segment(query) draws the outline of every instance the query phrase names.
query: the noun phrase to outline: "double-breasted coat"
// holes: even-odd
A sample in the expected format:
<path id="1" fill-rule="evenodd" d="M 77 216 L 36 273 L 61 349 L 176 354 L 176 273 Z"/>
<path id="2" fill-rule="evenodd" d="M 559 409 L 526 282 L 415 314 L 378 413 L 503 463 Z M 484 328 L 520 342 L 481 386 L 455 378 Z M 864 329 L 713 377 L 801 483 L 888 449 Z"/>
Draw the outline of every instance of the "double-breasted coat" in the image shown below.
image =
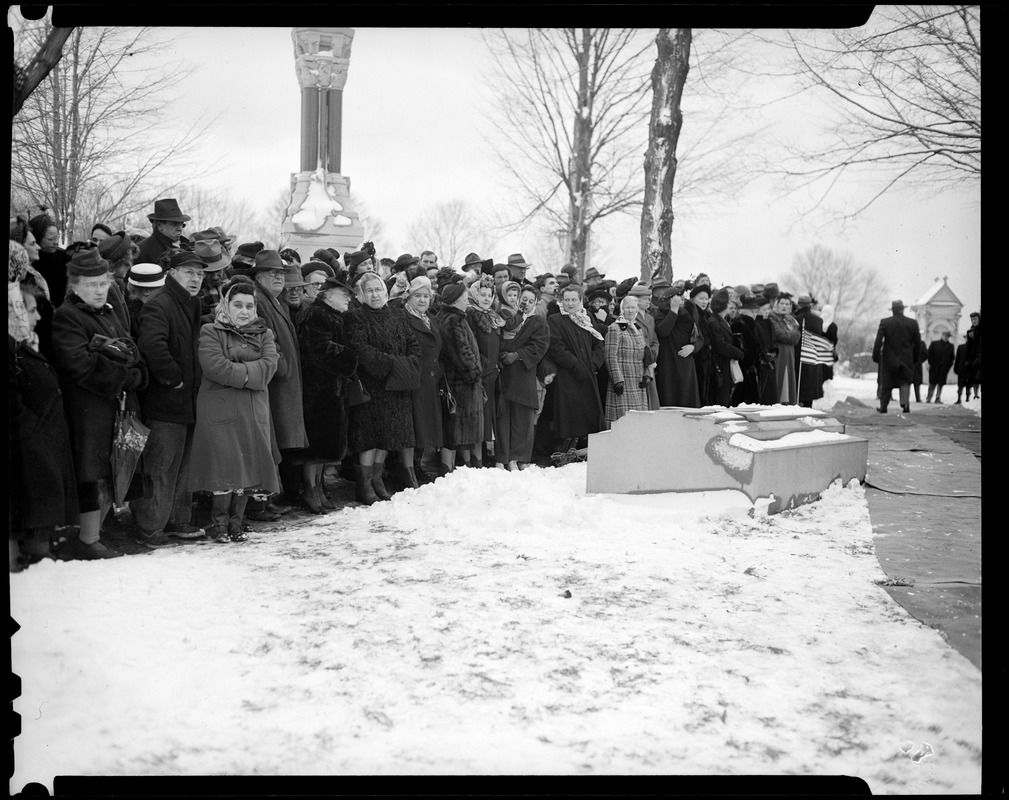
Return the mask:
<path id="1" fill-rule="evenodd" d="M 446 382 L 456 401 L 456 410 L 454 414 L 445 413 L 443 417 L 444 446 L 449 447 L 463 447 L 484 441 L 485 427 L 485 366 L 477 338 L 464 312 L 451 306 L 443 306 L 437 317 L 442 336 L 440 359 Z M 497 382 L 498 367 L 495 360 L 493 379 Z M 493 350 L 498 351 L 499 341 Z"/>
<path id="2" fill-rule="evenodd" d="M 36 529 L 72 524 L 78 520 L 77 491 L 70 442 L 70 435 L 64 415 L 63 398 L 55 369 L 42 354 L 8 336 L 9 364 L 9 531 L 11 535 Z"/>
<path id="3" fill-rule="evenodd" d="M 147 382 L 146 364 L 138 353 L 135 363 L 125 363 L 88 347 L 95 334 L 112 338 L 129 338 L 128 318 L 123 318 L 107 303 L 97 310 L 73 294 L 69 294 L 53 315 L 53 347 L 56 367 L 64 397 L 64 408 L 70 432 L 80 512 L 98 511 L 101 506 L 112 502 L 111 485 L 112 474 L 111 455 L 116 414 L 120 407 L 119 396 L 125 392 L 125 410 L 140 414 L 137 390 L 143 390 Z"/>
<path id="4" fill-rule="evenodd" d="M 755 404 L 759 402 L 758 378 L 758 370 L 761 360 L 762 348 L 756 332 L 756 318 L 741 314 L 730 325 L 731 331 L 741 346 L 744 355 L 739 363 L 744 379 L 733 387 L 731 402 L 733 406 L 744 404 Z"/>
<path id="5" fill-rule="evenodd" d="M 697 373 L 692 356 L 681 357 L 678 350 L 690 343 L 694 329 L 694 319 L 686 308 L 682 307 L 675 312 L 667 311 L 659 316 L 656 325 L 656 333 L 660 342 L 656 370 L 656 381 L 660 404 L 664 406 L 674 406 L 695 408 L 700 407 L 700 398 L 697 380 Z"/>
<path id="6" fill-rule="evenodd" d="M 388 390 L 385 381 L 393 370 L 394 357 L 405 358 L 420 366 L 421 348 L 404 311 L 387 304 L 377 310 L 365 304 L 346 313 L 345 320 L 348 342 L 358 357 L 358 376 L 371 398 L 368 402 L 350 407 L 348 449 L 354 454 L 374 449 L 399 450 L 414 447 L 415 443 L 411 390 Z"/>
<path id="7" fill-rule="evenodd" d="M 269 399 L 277 445 L 282 450 L 307 448 L 309 442 L 305 428 L 302 395 L 302 372 L 298 337 L 294 324 L 289 315 L 288 307 L 257 284 L 256 291 L 257 310 L 260 317 L 273 333 L 278 353 L 278 365 L 270 386 Z"/>
<path id="8" fill-rule="evenodd" d="M 199 337 L 198 352 L 203 377 L 197 398 L 197 419 L 194 431 L 189 478 L 191 491 L 225 492 L 251 489 L 272 494 L 281 490 L 277 466 L 279 455 L 273 448 L 272 417 L 269 396 L 270 388 L 279 360 L 273 332 L 261 317 L 241 328 L 218 321 L 203 325 Z"/>
<path id="9" fill-rule="evenodd" d="M 581 437 L 603 430 L 603 411 L 596 382 L 596 372 L 604 364 L 605 352 L 603 338 L 597 338 L 571 320 L 569 316 L 562 312 L 548 317 L 551 338 L 548 353 L 557 370 L 549 400 L 552 406 L 551 417 L 554 437 L 560 439 Z"/>
<path id="10" fill-rule="evenodd" d="M 516 331 L 514 337 L 501 340 L 501 354 L 515 352 L 519 359 L 510 364 L 500 364 L 500 396 L 502 403 L 512 403 L 535 409 L 539 406 L 537 383 L 537 368 L 548 351 L 550 335 L 546 319 L 535 313 L 526 317 L 520 328 Z"/>
<path id="11" fill-rule="evenodd" d="M 305 452 L 306 457 L 333 462 L 339 461 L 346 455 L 349 411 L 346 402 L 345 384 L 355 373 L 357 366 L 357 354 L 349 347 L 341 313 L 321 300 L 308 305 L 298 330 L 302 372 L 302 396 L 305 426 L 309 444 Z"/>
<path id="12" fill-rule="evenodd" d="M 421 374 L 420 385 L 412 391 L 412 402 L 415 438 L 415 448 L 440 448 L 444 441 L 441 400 L 439 393 L 443 374 L 440 358 L 442 347 L 442 337 L 439 323 L 433 314 L 425 314 L 429 325 L 425 325 L 425 322 L 407 311 L 407 319 L 421 348 Z"/>
<path id="13" fill-rule="evenodd" d="M 904 384 L 911 384 L 914 378 L 914 367 L 920 357 L 921 341 L 918 323 L 914 320 L 904 316 L 902 311 L 895 311 L 891 317 L 882 319 L 877 332 L 872 353 L 872 360 L 879 365 L 878 383 L 882 392 L 887 392 Z"/>

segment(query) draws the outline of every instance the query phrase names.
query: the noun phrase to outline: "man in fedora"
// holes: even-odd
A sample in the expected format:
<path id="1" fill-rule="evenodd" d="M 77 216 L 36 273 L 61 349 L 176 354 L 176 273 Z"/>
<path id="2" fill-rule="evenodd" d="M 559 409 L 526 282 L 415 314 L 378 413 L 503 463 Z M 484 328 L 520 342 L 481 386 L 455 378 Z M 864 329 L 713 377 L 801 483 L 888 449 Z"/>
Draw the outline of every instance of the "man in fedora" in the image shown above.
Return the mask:
<path id="1" fill-rule="evenodd" d="M 219 239 L 215 238 L 194 240 L 193 252 L 205 265 L 203 282 L 199 295 L 201 303 L 201 312 L 203 317 L 210 317 L 204 322 L 212 322 L 216 313 L 216 308 L 220 298 L 220 287 L 227 278 L 226 268 L 231 264 L 231 258 L 224 249 Z"/>
<path id="2" fill-rule="evenodd" d="M 277 444 L 281 454 L 279 471 L 286 501 L 298 501 L 301 485 L 301 461 L 297 452 L 309 446 L 304 422 L 301 365 L 298 335 L 287 304 L 280 301 L 289 268 L 276 250 L 262 250 L 257 253 L 249 275 L 256 284 L 257 311 L 274 335 L 279 356 L 278 369 L 269 384 L 269 400 Z M 283 514 L 293 510 L 291 506 L 270 501 L 266 506 L 267 514 Z"/>
<path id="3" fill-rule="evenodd" d="M 594 267 L 589 267 L 586 271 L 584 277 L 584 283 L 587 290 L 591 290 L 597 286 L 605 277 L 605 273 L 601 273 Z"/>
<path id="4" fill-rule="evenodd" d="M 526 278 L 528 270 L 533 264 L 526 262 L 521 254 L 517 253 L 508 256 L 507 264 L 511 274 L 511 279 L 517 282 L 520 286 L 533 283 Z"/>
<path id="5" fill-rule="evenodd" d="M 192 498 L 188 477 L 189 457 L 196 418 L 196 402 L 201 374 L 198 355 L 198 344 L 201 325 L 201 305 L 198 295 L 203 284 L 205 264 L 195 253 L 181 250 L 170 255 L 164 288 L 141 307 L 138 346 L 148 368 L 149 384 L 141 399 L 143 421 L 151 430 L 144 452 L 143 467 L 153 486 L 152 497 L 132 501 L 131 506 L 137 528 L 136 541 L 151 547 L 164 546 L 171 538 L 188 539 L 203 537 L 205 531 L 191 524 Z"/>
<path id="6" fill-rule="evenodd" d="M 156 200 L 153 212 L 147 215 L 153 226 L 153 233 L 139 244 L 140 251 L 136 258 L 137 263 L 158 263 L 161 256 L 166 250 L 179 249 L 184 245 L 189 246 L 189 240 L 181 234 L 191 217 L 182 213 L 177 200 L 170 198 Z"/>
<path id="7" fill-rule="evenodd" d="M 917 322 L 904 316 L 904 305 L 901 300 L 893 300 L 892 305 L 892 316 L 881 320 L 872 352 L 872 360 L 879 365 L 878 379 L 880 407 L 876 410 L 886 414 L 893 387 L 898 388 L 900 405 L 904 414 L 909 413 L 910 388 L 914 375 L 914 367 L 920 358 L 921 340 Z"/>

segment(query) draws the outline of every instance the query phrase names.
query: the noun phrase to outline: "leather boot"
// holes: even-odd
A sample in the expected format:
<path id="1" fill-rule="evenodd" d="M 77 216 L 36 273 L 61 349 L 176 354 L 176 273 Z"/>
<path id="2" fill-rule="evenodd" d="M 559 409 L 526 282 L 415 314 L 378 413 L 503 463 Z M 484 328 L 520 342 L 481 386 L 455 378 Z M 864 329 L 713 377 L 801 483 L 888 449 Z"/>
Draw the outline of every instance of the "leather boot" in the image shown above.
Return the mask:
<path id="1" fill-rule="evenodd" d="M 380 500 L 372 485 L 372 476 L 373 466 L 364 466 L 359 464 L 354 466 L 355 480 L 356 487 L 355 492 L 355 499 L 359 502 L 369 505 L 374 504 Z"/>
<path id="2" fill-rule="evenodd" d="M 317 495 L 323 508 L 329 510 L 337 508 L 336 504 L 332 502 L 332 501 L 326 492 L 322 475 L 320 475 L 316 484 Z"/>
<path id="3" fill-rule="evenodd" d="M 321 502 L 317 493 L 317 489 L 316 485 L 312 484 L 303 483 L 299 493 L 301 500 L 308 509 L 317 514 L 322 512 L 322 507 Z"/>
<path id="4" fill-rule="evenodd" d="M 407 466 L 405 465 L 400 467 L 399 474 L 399 478 L 405 488 L 419 488 L 419 483 L 417 474 L 414 466 Z"/>
<path id="5" fill-rule="evenodd" d="M 387 500 L 391 499 L 391 494 L 384 485 L 383 477 L 384 469 L 384 462 L 380 464 L 376 463 L 373 467 L 371 477 L 371 485 L 375 493 L 380 500 Z"/>
<path id="6" fill-rule="evenodd" d="M 229 531 L 229 524 L 231 516 L 230 509 L 232 498 L 232 494 L 212 495 L 211 522 L 210 537 L 216 543 L 230 542 Z"/>

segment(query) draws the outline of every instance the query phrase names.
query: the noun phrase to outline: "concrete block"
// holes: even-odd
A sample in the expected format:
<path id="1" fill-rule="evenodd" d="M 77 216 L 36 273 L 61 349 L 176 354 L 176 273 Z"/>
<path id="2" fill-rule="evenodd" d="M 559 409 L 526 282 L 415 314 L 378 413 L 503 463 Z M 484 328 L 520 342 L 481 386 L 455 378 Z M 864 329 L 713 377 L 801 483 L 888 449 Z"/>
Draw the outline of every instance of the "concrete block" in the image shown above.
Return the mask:
<path id="1" fill-rule="evenodd" d="M 729 409 L 719 407 L 702 409 L 664 408 L 654 411 L 630 411 L 608 430 L 588 436 L 587 492 L 623 494 L 731 490 L 742 491 L 752 502 L 774 496 L 767 509 L 770 514 L 816 499 L 835 479 L 865 481 L 869 441 L 845 434 L 844 425 L 821 411 L 789 406 L 749 406 Z"/>

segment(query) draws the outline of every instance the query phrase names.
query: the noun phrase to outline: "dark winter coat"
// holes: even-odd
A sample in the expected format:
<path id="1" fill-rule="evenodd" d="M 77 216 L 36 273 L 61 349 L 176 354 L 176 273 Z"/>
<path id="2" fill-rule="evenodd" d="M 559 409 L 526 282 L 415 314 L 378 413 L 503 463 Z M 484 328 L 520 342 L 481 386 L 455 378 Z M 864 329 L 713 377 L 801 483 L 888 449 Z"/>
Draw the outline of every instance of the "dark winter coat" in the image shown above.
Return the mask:
<path id="1" fill-rule="evenodd" d="M 557 370 L 550 399 L 552 405 L 551 414 L 554 438 L 565 439 L 584 436 L 604 429 L 603 410 L 596 382 L 596 371 L 602 366 L 605 356 L 604 340 L 593 336 L 577 325 L 564 313 L 549 315 L 547 320 L 551 335 L 548 353 Z"/>
<path id="2" fill-rule="evenodd" d="M 349 348 L 341 313 L 320 300 L 309 305 L 299 330 L 299 342 L 302 371 L 302 396 L 305 424 L 309 445 L 304 454 L 308 457 L 333 462 L 340 461 L 346 455 L 349 413 L 346 403 L 345 383 L 356 373 L 357 355 Z"/>
<path id="3" fill-rule="evenodd" d="M 147 388 L 140 396 L 144 421 L 154 420 L 187 425 L 195 424 L 196 415 L 196 399 L 199 388 L 200 374 L 198 351 L 201 322 L 201 307 L 199 298 L 190 296 L 187 290 L 168 274 L 163 289 L 142 305 L 140 314 L 138 347 L 147 365 L 149 380 Z"/>
<path id="4" fill-rule="evenodd" d="M 709 335 L 707 327 L 707 311 L 703 311 L 690 300 L 685 300 L 683 306 L 695 326 L 693 333 L 693 342 L 695 349 L 691 356 L 694 363 L 698 386 L 699 398 L 701 406 L 708 404 L 710 365 L 710 358 Z"/>
<path id="5" fill-rule="evenodd" d="M 968 380 L 971 385 L 980 383 L 981 379 L 981 328 L 979 321 L 978 325 L 970 327 L 966 334 L 965 339 L 966 349 L 965 356 L 969 370 Z"/>
<path id="6" fill-rule="evenodd" d="M 370 402 L 350 407 L 348 442 L 349 452 L 356 453 L 376 449 L 387 450 L 399 450 L 415 446 L 411 390 L 389 390 L 385 388 L 386 380 L 393 369 L 394 357 L 406 358 L 419 368 L 421 349 L 403 310 L 392 308 L 388 304 L 379 309 L 363 305 L 346 313 L 344 318 L 348 343 L 358 358 L 358 376 L 371 398 Z"/>
<path id="7" fill-rule="evenodd" d="M 780 390 L 778 385 L 776 364 L 777 356 L 777 346 L 774 340 L 774 329 L 769 318 L 758 316 L 755 320 L 754 329 L 761 347 L 761 360 L 758 366 L 758 403 L 764 405 L 772 405 L 778 403 L 780 399 Z"/>
<path id="8" fill-rule="evenodd" d="M 477 322 L 477 312 L 472 309 L 467 312 L 471 328 L 476 338 L 482 361 L 482 376 L 484 392 L 486 399 L 484 409 L 484 430 L 478 441 L 491 441 L 494 437 L 494 422 L 497 399 L 499 392 L 499 358 L 502 339 L 501 329 L 495 329 L 488 331 L 483 330 Z"/>
<path id="9" fill-rule="evenodd" d="M 929 385 L 944 385 L 954 361 L 954 348 L 951 342 L 939 338 L 930 343 L 927 352 L 927 360 L 929 368 Z"/>
<path id="10" fill-rule="evenodd" d="M 443 415 L 444 443 L 446 447 L 458 447 L 475 444 L 482 441 L 485 429 L 485 366 L 476 336 L 464 312 L 451 306 L 443 306 L 437 318 L 442 333 L 442 347 L 440 359 L 446 382 L 456 401 L 456 413 Z M 496 361 L 493 366 L 494 378 L 496 384 L 498 367 Z"/>
<path id="11" fill-rule="evenodd" d="M 969 366 L 966 358 L 967 352 L 967 346 L 965 342 L 957 346 L 954 362 L 953 370 L 958 376 L 957 380 L 958 390 L 962 389 L 969 386 L 970 372 Z"/>
<path id="12" fill-rule="evenodd" d="M 67 280 L 67 265 L 70 261 L 70 257 L 63 248 L 57 248 L 51 252 L 40 251 L 38 260 L 33 266 L 45 279 L 49 289 L 49 299 L 55 307 L 61 305 L 66 296 Z"/>
<path id="13" fill-rule="evenodd" d="M 812 401 L 823 397 L 822 385 L 824 378 L 822 365 L 801 363 L 801 340 L 796 346 L 796 362 L 798 373 L 798 385 L 797 389 L 799 406 L 812 407 Z M 806 331 L 824 337 L 822 318 L 816 314 L 808 307 L 801 307 L 795 312 L 795 317 L 800 326 L 800 335 L 804 325 Z"/>
<path id="14" fill-rule="evenodd" d="M 902 312 L 894 312 L 893 316 L 881 320 L 872 351 L 872 360 L 879 365 L 879 384 L 882 391 L 887 392 L 895 388 L 912 383 L 914 376 L 914 365 L 920 359 L 921 339 L 917 322 L 904 316 Z"/>
<path id="15" fill-rule="evenodd" d="M 286 305 L 279 301 L 257 284 L 256 290 L 257 312 L 274 334 L 279 359 L 277 368 L 270 385 L 269 399 L 277 445 L 281 450 L 305 448 L 309 445 L 305 428 L 302 395 L 302 372 L 298 337 Z"/>
<path id="16" fill-rule="evenodd" d="M 531 408 L 538 408 L 537 368 L 549 348 L 550 334 L 546 319 L 534 313 L 526 318 L 514 337 L 501 342 L 501 354 L 515 352 L 519 358 L 511 364 L 501 363 L 500 374 L 500 395 L 502 403 L 513 403 Z"/>
<path id="17" fill-rule="evenodd" d="M 274 448 L 269 388 L 279 360 L 273 333 L 260 317 L 240 329 L 217 321 L 201 327 L 198 349 L 203 377 L 197 400 L 197 422 L 194 430 L 189 478 L 192 491 L 231 491 L 254 488 L 266 493 L 279 492 L 278 464 L 280 455 Z"/>
<path id="18" fill-rule="evenodd" d="M 731 402 L 733 406 L 744 404 L 756 404 L 760 402 L 759 397 L 758 371 L 761 361 L 762 347 L 756 331 L 756 319 L 742 314 L 731 323 L 730 327 L 735 340 L 745 354 L 740 361 L 740 367 L 743 374 L 743 381 L 734 385 Z"/>
<path id="19" fill-rule="evenodd" d="M 8 336 L 9 362 L 9 463 L 8 476 L 9 498 L 9 532 L 11 536 L 37 528 L 48 528 L 76 523 L 78 510 L 76 482 L 71 451 L 70 434 L 64 414 L 63 399 L 56 371 L 43 355 Z"/>
<path id="20" fill-rule="evenodd" d="M 119 409 L 119 395 L 125 392 L 126 410 L 140 413 L 137 391 L 147 387 L 147 367 L 139 352 L 135 363 L 127 364 L 88 348 L 95 334 L 113 338 L 128 338 L 128 320 L 124 322 L 109 304 L 96 310 L 71 293 L 55 312 L 53 320 L 53 344 L 60 383 L 64 396 L 64 408 L 71 436 L 74 465 L 78 486 L 79 507 L 81 512 L 98 510 L 102 501 L 111 502 L 111 453 L 116 413 Z"/>
<path id="21" fill-rule="evenodd" d="M 424 322 L 410 313 L 405 314 L 421 348 L 421 381 L 419 387 L 412 391 L 412 401 L 415 438 L 415 448 L 440 448 L 444 441 L 442 414 L 442 407 L 439 390 L 443 381 L 443 375 L 440 359 L 442 347 L 442 337 L 438 320 L 430 314 L 426 315 L 431 327 L 424 326 Z"/>
<path id="22" fill-rule="evenodd" d="M 656 382 L 661 406 L 674 406 L 696 408 L 700 407 L 700 396 L 697 383 L 697 373 L 692 355 L 684 357 L 678 355 L 680 348 L 692 343 L 694 328 L 694 319 L 685 307 L 681 307 L 676 313 L 669 311 L 660 315 L 656 324 L 656 332 L 659 342 L 658 356 L 656 370 Z"/>
<path id="23" fill-rule="evenodd" d="M 168 250 L 179 247 L 171 239 L 154 229 L 151 235 L 138 244 L 139 252 L 134 259 L 135 264 L 147 263 L 154 264 L 159 264 L 160 257 Z M 189 245 L 189 240 L 183 235 L 178 244 L 183 245 Z"/>
<path id="24" fill-rule="evenodd" d="M 733 387 L 730 370 L 731 359 L 740 360 L 744 357 L 744 351 L 734 344 L 731 330 L 728 322 L 719 315 L 712 313 L 708 322 L 708 327 L 712 366 L 710 378 L 709 403 L 716 405 L 729 406 Z"/>
<path id="25" fill-rule="evenodd" d="M 833 359 L 835 363 L 838 359 L 836 348 L 838 341 L 838 329 L 836 323 L 832 322 L 824 329 L 824 336 L 833 344 Z M 828 365 L 822 365 L 823 377 L 824 381 L 832 380 L 834 376 L 833 364 Z"/>

